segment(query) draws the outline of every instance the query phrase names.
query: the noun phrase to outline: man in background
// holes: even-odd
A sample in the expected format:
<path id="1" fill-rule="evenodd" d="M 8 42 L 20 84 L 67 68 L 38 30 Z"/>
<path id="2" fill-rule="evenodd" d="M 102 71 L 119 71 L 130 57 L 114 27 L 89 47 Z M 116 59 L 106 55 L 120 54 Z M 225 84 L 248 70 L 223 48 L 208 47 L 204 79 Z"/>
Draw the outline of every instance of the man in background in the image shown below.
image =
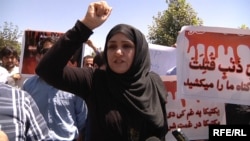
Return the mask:
<path id="1" fill-rule="evenodd" d="M 2 83 L 0 83 L 0 130 L 2 130 L 7 135 L 9 140 L 12 141 L 43 141 L 48 139 L 49 138 L 48 133 L 48 128 L 46 122 L 40 112 L 33 98 L 26 92 L 6 84 Z"/>
<path id="2" fill-rule="evenodd" d="M 2 62 L 2 66 L 7 70 L 9 74 L 7 80 L 7 82 L 6 83 L 13 86 L 18 87 L 17 82 L 17 81 L 21 79 L 21 76 L 19 72 L 19 68 L 16 64 L 18 60 L 18 54 L 16 50 L 12 47 L 11 46 L 7 46 L 3 48 L 2 49 L 0 52 L 0 57 Z"/>
<path id="3" fill-rule="evenodd" d="M 94 57 L 90 55 L 86 55 L 85 57 L 84 55 L 83 62 L 83 67 L 88 67 L 92 68 L 94 64 L 93 65 L 93 61 Z"/>
<path id="4" fill-rule="evenodd" d="M 48 84 L 38 76 L 35 75 L 25 80 L 23 86 L 23 90 L 29 92 L 36 102 L 50 129 L 50 134 L 51 140 L 58 140 L 69 141 L 76 140 L 79 136 L 80 131 L 84 130 L 85 124 L 87 117 L 87 107 L 85 101 L 79 97 L 71 93 L 57 89 L 53 87 Z M 41 58 L 48 52 L 55 42 L 53 38 L 48 37 L 43 40 L 40 47 L 38 47 L 38 52 Z"/>
<path id="5" fill-rule="evenodd" d="M 100 54 L 99 50 L 98 49 L 91 40 L 87 40 L 85 43 L 90 47 L 92 48 L 95 54 L 96 55 L 93 56 L 89 55 L 84 56 L 83 61 L 82 67 L 88 67 L 93 68 L 94 66 L 94 57 L 95 56 L 99 55 L 98 58 L 99 58 L 100 55 L 98 54 Z"/>

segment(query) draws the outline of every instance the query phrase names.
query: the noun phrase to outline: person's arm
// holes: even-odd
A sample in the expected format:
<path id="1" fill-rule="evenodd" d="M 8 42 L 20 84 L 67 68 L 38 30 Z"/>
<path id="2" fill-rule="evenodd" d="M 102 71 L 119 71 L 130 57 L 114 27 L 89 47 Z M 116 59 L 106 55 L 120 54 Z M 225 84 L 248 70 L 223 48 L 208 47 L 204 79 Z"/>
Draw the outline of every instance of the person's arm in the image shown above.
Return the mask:
<path id="1" fill-rule="evenodd" d="M 71 92 L 75 94 L 80 93 L 88 91 L 91 87 L 92 76 L 93 72 L 89 69 L 76 68 L 68 67 L 66 66 L 68 61 L 81 45 L 88 40 L 89 36 L 93 33 L 92 30 L 104 23 L 110 14 L 111 9 L 104 0 L 103 1 L 95 2 L 90 4 L 86 15 L 82 20 L 78 20 L 74 27 L 66 32 L 54 45 L 45 55 L 40 61 L 36 69 L 36 74 L 43 78 L 47 82 L 52 85 L 60 89 L 65 90 Z"/>
<path id="2" fill-rule="evenodd" d="M 81 69 L 76 67 L 68 67 L 67 64 L 71 57 L 74 53 L 89 37 L 92 33 L 92 31 L 87 27 L 79 21 L 78 20 L 74 27 L 66 32 L 43 57 L 38 64 L 36 68 L 36 74 L 38 75 L 48 83 L 53 86 L 59 89 L 65 90 L 71 92 L 75 94 L 82 93 L 83 88 L 87 94 L 90 87 L 91 73 L 91 71 L 85 69 Z"/>
<path id="3" fill-rule="evenodd" d="M 99 52 L 97 48 L 93 43 L 91 40 L 87 40 L 86 43 L 88 46 L 92 48 L 95 53 L 95 54 L 99 54 Z"/>

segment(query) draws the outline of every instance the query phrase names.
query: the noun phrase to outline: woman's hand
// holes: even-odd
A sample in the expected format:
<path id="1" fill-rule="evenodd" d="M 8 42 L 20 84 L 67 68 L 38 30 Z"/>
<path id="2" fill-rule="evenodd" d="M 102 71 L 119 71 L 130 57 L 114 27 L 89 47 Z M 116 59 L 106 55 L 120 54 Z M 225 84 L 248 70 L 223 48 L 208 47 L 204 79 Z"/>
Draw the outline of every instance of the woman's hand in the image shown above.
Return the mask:
<path id="1" fill-rule="evenodd" d="M 90 3 L 90 4 L 88 8 L 87 12 L 85 16 L 85 17 L 80 21 L 84 24 L 89 28 L 92 30 L 104 23 L 107 19 L 111 13 L 112 9 L 113 8 L 109 6 L 106 1 L 98 1 L 100 2 L 96 2 Z"/>

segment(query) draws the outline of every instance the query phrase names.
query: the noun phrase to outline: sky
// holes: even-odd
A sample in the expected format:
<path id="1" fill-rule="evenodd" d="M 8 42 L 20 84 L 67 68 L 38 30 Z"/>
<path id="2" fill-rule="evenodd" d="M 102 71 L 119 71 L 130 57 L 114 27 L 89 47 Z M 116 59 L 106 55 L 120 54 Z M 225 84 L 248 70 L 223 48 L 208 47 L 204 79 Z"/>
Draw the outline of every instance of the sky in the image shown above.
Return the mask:
<path id="1" fill-rule="evenodd" d="M 13 23 L 13 25 L 17 25 L 20 31 L 24 31 L 28 29 L 33 30 L 59 32 L 65 32 L 72 27 L 78 19 L 82 19 L 84 17 L 89 4 L 90 3 L 99 0 L 0 0 L 0 26 L 3 26 L 5 22 Z M 157 17 L 158 13 L 167 10 L 168 6 L 165 0 L 106 0 L 108 4 L 112 7 L 112 12 L 108 20 L 101 26 L 94 30 L 94 34 L 90 38 L 98 48 L 104 46 L 106 36 L 110 29 L 117 24 L 124 23 L 132 25 L 142 31 L 147 37 L 148 33 L 148 27 L 153 25 L 153 17 Z M 186 0 L 191 6 L 197 14 L 197 16 L 203 20 L 203 25 L 207 26 L 233 28 L 239 28 L 243 23 L 250 28 L 250 15 L 249 0 Z"/>

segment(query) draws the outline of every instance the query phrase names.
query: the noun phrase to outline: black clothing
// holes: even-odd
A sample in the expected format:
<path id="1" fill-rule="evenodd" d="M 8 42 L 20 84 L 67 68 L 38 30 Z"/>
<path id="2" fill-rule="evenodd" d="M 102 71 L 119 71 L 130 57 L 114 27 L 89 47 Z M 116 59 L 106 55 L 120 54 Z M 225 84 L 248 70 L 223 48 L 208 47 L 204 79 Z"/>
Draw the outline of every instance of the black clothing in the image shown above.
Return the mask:
<path id="1" fill-rule="evenodd" d="M 107 71 L 95 70 L 91 68 L 71 68 L 66 66 L 67 62 L 81 44 L 85 42 L 93 32 L 80 22 L 77 21 L 76 25 L 71 29 L 65 33 L 43 58 L 38 65 L 36 69 L 37 74 L 50 84 L 60 89 L 68 91 L 78 95 L 84 99 L 88 106 L 88 120 L 86 132 L 86 141 L 128 141 L 132 140 L 145 141 L 146 139 L 154 136 L 164 140 L 167 132 L 167 122 L 165 104 L 167 93 L 160 77 L 155 72 L 150 72 L 150 61 L 148 45 L 143 34 L 135 28 L 128 25 L 122 24 L 115 26 L 110 32 L 107 37 L 106 42 L 116 33 L 121 32 L 135 43 L 135 56 L 131 68 L 125 74 L 117 74 L 112 71 L 107 64 Z M 107 48 L 105 44 L 104 55 L 106 63 L 107 61 Z"/>
<path id="2" fill-rule="evenodd" d="M 249 105 L 245 105 L 235 104 L 226 103 L 225 105 L 226 117 L 226 124 L 229 125 L 238 125 L 243 124 L 243 125 L 245 124 L 250 125 L 250 107 Z"/>

